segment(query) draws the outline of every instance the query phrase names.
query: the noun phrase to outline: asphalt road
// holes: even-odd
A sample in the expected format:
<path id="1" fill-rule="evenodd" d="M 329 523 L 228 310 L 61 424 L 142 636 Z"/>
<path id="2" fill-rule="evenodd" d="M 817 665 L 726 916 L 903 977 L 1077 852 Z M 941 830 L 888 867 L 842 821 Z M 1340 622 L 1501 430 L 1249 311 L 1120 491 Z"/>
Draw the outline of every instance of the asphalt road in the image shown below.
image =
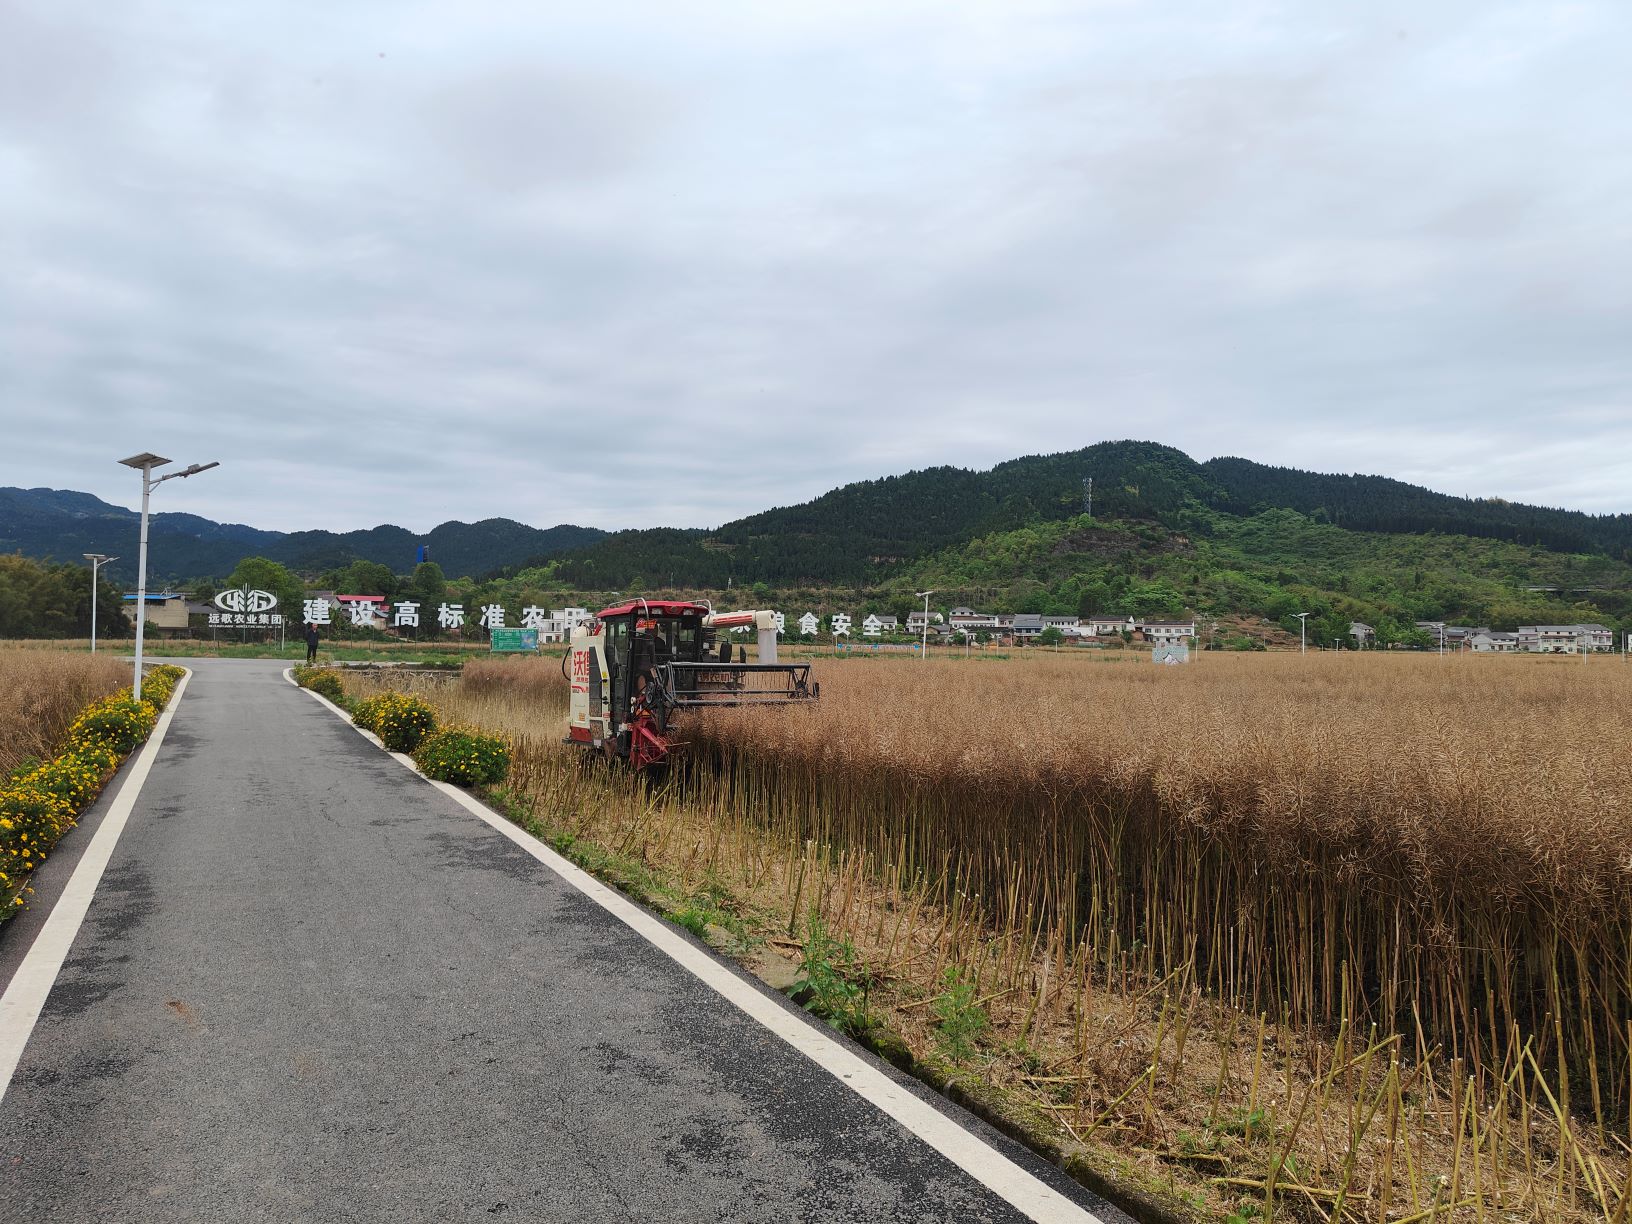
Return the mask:
<path id="1" fill-rule="evenodd" d="M 1025 1217 L 869 1102 L 726 1001 L 543 864 L 385 754 L 284 678 L 278 662 L 200 661 L 9 1086 L 0 1113 L 0 1219 L 33 1221 L 488 1220 L 592 1221 L 1015 1220 Z M 939 1108 L 1105 1221 L 1123 1219 L 1051 1169 L 934 1098 Z M 0 974 L 14 969 L 37 922 L 14 922 L 0 939 Z"/>

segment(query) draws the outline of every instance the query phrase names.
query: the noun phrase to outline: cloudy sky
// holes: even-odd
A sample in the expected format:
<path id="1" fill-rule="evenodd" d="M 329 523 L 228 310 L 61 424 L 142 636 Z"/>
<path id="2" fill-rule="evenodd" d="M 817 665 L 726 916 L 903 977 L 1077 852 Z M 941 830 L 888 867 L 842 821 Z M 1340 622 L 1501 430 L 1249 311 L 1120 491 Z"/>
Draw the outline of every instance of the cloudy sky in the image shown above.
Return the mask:
<path id="1" fill-rule="evenodd" d="M 766 0 L 584 4 L 0 0 L 0 484 L 74 488 L 133 505 L 137 478 L 114 461 L 142 449 L 223 468 L 159 493 L 164 507 L 287 530 L 507 516 L 536 524 L 709 525 L 856 480 L 938 463 L 974 466 L 1126 436 L 1320 470 L 1383 472 L 1449 491 L 1620 512 L 1632 506 L 1632 7 L 1619 0 L 1340 5 L 1112 0 Z"/>

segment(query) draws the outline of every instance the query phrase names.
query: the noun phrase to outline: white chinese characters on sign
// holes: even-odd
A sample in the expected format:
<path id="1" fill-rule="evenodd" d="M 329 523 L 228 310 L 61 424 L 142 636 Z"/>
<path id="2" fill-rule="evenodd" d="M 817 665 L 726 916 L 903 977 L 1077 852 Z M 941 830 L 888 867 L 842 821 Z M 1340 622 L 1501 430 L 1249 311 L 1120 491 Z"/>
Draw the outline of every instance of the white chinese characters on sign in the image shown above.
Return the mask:
<path id="1" fill-rule="evenodd" d="M 801 633 L 805 635 L 814 635 L 819 632 L 820 620 L 814 613 L 807 613 L 799 619 L 798 625 Z"/>
<path id="2" fill-rule="evenodd" d="M 849 614 L 837 613 L 831 617 L 831 631 L 834 636 L 849 636 L 852 625 L 852 619 Z"/>
<path id="3" fill-rule="evenodd" d="M 521 624 L 523 628 L 544 629 L 549 618 L 547 609 L 534 605 L 530 605 L 523 608 L 521 616 Z"/>
<path id="4" fill-rule="evenodd" d="M 773 613 L 773 626 L 775 631 L 778 635 L 785 633 L 786 625 L 785 613 L 778 611 Z"/>
<path id="5" fill-rule="evenodd" d="M 481 626 L 491 630 L 505 627 L 505 611 L 501 604 L 494 603 L 482 607 L 479 623 Z"/>
<path id="6" fill-rule="evenodd" d="M 398 602 L 395 607 L 394 625 L 398 627 L 419 627 L 419 604 L 415 602 Z"/>
<path id="7" fill-rule="evenodd" d="M 439 606 L 438 615 L 438 621 L 441 628 L 446 629 L 454 629 L 461 628 L 464 623 L 464 610 L 462 604 L 448 604 L 444 603 Z"/>
<path id="8" fill-rule="evenodd" d="M 378 606 L 371 602 L 359 600 L 351 604 L 350 613 L 352 624 L 358 626 L 367 626 L 372 625 Z"/>
<path id="9" fill-rule="evenodd" d="M 330 621 L 330 605 L 326 599 L 308 599 L 303 602 L 303 621 L 315 625 L 328 625 Z"/>
<path id="10" fill-rule="evenodd" d="M 878 617 L 870 614 L 863 622 L 863 635 L 871 637 L 877 637 L 881 635 L 882 623 Z"/>

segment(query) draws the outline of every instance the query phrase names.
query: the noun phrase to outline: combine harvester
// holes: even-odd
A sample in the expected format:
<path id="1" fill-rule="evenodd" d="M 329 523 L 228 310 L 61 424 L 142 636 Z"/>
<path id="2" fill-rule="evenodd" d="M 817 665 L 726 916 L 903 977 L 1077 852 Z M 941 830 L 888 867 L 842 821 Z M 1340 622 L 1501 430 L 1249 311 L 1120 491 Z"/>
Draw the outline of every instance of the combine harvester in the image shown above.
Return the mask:
<path id="1" fill-rule="evenodd" d="M 713 612 L 707 604 L 636 599 L 604 610 L 573 632 L 563 666 L 570 684 L 568 737 L 565 742 L 613 760 L 620 760 L 639 771 L 660 771 L 677 742 L 670 735 L 671 719 L 677 712 L 708 707 L 793 704 L 818 699 L 819 685 L 810 682 L 810 665 L 777 663 L 774 613 L 767 611 Z M 721 632 L 735 628 L 754 628 L 758 635 L 758 662 L 732 661 L 733 645 Z"/>

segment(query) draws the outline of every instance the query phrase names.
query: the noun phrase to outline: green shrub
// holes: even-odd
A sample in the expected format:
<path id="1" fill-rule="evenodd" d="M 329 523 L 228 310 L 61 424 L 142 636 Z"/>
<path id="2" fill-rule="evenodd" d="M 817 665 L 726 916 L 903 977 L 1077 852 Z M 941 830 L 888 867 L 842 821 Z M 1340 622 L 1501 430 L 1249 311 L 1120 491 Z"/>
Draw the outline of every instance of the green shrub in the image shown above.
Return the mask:
<path id="1" fill-rule="evenodd" d="M 142 686 L 143 701 L 154 706 L 156 712 L 162 710 L 168 702 L 177 684 L 185 674 L 184 669 L 174 665 L 161 665 L 150 670 L 144 674 Z"/>
<path id="2" fill-rule="evenodd" d="M 379 734 L 379 720 L 384 712 L 386 695 L 382 694 L 357 701 L 350 707 L 354 726 Z"/>
<path id="3" fill-rule="evenodd" d="M 420 699 L 403 693 L 384 693 L 359 703 L 353 716 L 356 723 L 378 735 L 385 747 L 392 752 L 412 753 L 426 736 L 435 730 L 435 715 L 431 707 Z"/>
<path id="4" fill-rule="evenodd" d="M 17 783 L 0 790 L 0 890 L 16 893 L 27 874 L 44 861 L 46 852 L 74 823 L 74 814 L 67 802 L 52 793 L 24 783 Z M 14 904 L 22 904 L 19 895 L 13 897 Z"/>
<path id="5" fill-rule="evenodd" d="M 69 728 L 67 739 L 70 753 L 81 745 L 102 746 L 122 756 L 146 739 L 157 719 L 157 707 L 146 701 L 136 702 L 127 689 L 90 705 Z"/>
<path id="6" fill-rule="evenodd" d="M 342 680 L 338 673 L 329 669 L 301 665 L 293 668 L 293 674 L 297 684 L 321 695 L 342 708 L 346 708 L 348 704 Z"/>
<path id="7" fill-rule="evenodd" d="M 46 793 L 64 802 L 73 814 L 81 813 L 98 794 L 106 778 L 118 764 L 120 756 L 105 744 L 98 742 L 85 742 L 76 745 L 68 752 L 35 768 L 18 779 L 17 786 Z"/>
<path id="8" fill-rule="evenodd" d="M 415 762 L 428 777 L 466 787 L 502 782 L 508 771 L 510 757 L 508 745 L 502 739 L 464 728 L 447 728 L 426 737 L 413 754 Z"/>
<path id="9" fill-rule="evenodd" d="M 931 1009 L 937 1021 L 934 1033 L 935 1040 L 955 1062 L 964 1062 L 975 1052 L 977 1040 L 990 1028 L 989 1017 L 977 1001 L 975 984 L 965 980 L 957 969 L 949 967 L 944 976 L 946 991 L 933 1001 Z"/>

